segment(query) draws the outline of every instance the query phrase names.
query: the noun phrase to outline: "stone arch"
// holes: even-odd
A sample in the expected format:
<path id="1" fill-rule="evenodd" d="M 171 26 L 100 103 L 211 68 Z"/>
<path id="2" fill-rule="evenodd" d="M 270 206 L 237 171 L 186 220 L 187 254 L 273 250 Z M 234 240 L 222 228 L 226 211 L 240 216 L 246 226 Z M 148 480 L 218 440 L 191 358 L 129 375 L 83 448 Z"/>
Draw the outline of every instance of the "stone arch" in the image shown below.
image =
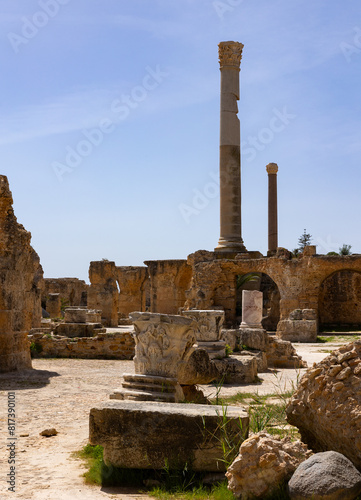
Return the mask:
<path id="1" fill-rule="evenodd" d="M 257 290 L 263 292 L 263 313 L 262 326 L 268 331 L 276 331 L 278 323 L 280 319 L 280 292 L 276 283 L 267 273 L 261 272 L 255 273 L 248 273 L 241 275 L 236 275 L 236 318 L 238 324 L 241 320 L 242 310 L 242 290 Z M 237 284 L 242 276 L 247 276 L 249 275 L 259 276 L 259 278 L 251 281 L 248 281 L 241 286 L 237 286 Z"/>
<path id="2" fill-rule="evenodd" d="M 361 330 L 361 270 L 343 269 L 334 272 L 325 278 L 322 282 L 319 289 L 318 310 L 319 308 L 319 327 L 321 331 L 338 329 L 353 330 Z"/>

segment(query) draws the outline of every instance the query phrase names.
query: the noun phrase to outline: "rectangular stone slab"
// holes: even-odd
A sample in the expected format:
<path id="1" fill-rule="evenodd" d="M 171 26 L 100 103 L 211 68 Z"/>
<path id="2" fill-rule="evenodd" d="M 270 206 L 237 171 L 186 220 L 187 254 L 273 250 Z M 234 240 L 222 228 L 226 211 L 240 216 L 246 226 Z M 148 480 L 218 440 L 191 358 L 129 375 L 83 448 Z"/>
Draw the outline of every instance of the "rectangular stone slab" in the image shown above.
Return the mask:
<path id="1" fill-rule="evenodd" d="M 171 469 L 182 469 L 186 466 L 197 471 L 225 471 L 225 466 L 223 461 L 222 440 L 225 436 L 222 426 L 238 445 L 237 451 L 241 443 L 242 435 L 247 438 L 249 421 L 248 415 L 242 407 L 191 404 L 121 401 L 109 401 L 90 410 L 89 427 L 89 440 L 92 445 L 100 445 L 104 447 L 104 460 L 106 464 L 121 468 L 152 469 L 163 469 L 166 465 Z"/>

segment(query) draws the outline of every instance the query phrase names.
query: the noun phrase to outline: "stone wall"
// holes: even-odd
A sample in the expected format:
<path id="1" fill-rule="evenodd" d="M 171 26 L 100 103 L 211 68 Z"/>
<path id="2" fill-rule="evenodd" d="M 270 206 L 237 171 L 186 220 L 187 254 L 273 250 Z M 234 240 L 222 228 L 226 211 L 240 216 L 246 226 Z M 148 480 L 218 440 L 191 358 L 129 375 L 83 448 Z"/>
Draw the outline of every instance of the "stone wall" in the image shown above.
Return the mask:
<path id="1" fill-rule="evenodd" d="M 0 291 L 0 372 L 32 368 L 27 335 L 32 327 L 39 327 L 41 322 L 41 291 L 43 284 L 43 272 L 38 256 L 30 245 L 31 234 L 25 230 L 23 226 L 17 222 L 12 206 L 13 202 L 12 196 L 6 176 L 0 176 L 0 280 L 1 284 Z"/>
<path id="2" fill-rule="evenodd" d="M 94 261 L 90 263 L 89 273 L 90 285 L 88 292 L 88 309 L 102 310 L 102 323 L 108 327 L 114 327 L 118 326 L 118 299 L 119 295 L 117 281 L 117 274 L 115 262 L 106 260 Z"/>
<path id="3" fill-rule="evenodd" d="M 326 279 L 322 284 L 320 288 L 319 303 L 319 311 L 320 327 L 327 329 L 332 329 L 339 326 L 351 329 L 360 329 L 361 325 L 361 273 L 347 270 L 335 273 Z"/>
<path id="4" fill-rule="evenodd" d="M 145 311 L 150 305 L 150 284 L 147 267 L 143 266 L 136 267 L 126 266 L 116 267 L 116 275 L 119 286 L 119 293 L 118 312 L 121 317 L 128 317 L 129 313 L 136 311 Z"/>
<path id="5" fill-rule="evenodd" d="M 192 268 L 192 278 L 191 285 L 187 293 L 186 308 L 207 309 L 219 307 L 224 308 L 226 316 L 226 326 L 234 325 L 236 318 L 236 276 L 252 272 L 266 274 L 276 283 L 280 296 L 280 320 L 277 327 L 277 333 L 282 339 L 282 332 L 287 330 L 287 335 L 290 335 L 290 327 L 294 330 L 293 340 L 303 333 L 304 321 L 296 322 L 291 314 L 296 310 L 309 310 L 314 311 L 315 319 L 308 320 L 316 322 L 313 328 L 317 330 L 317 320 L 319 312 L 319 301 L 323 302 L 321 286 L 325 279 L 338 271 L 352 271 L 361 272 L 361 255 L 343 256 L 323 256 L 306 253 L 299 258 L 291 258 L 291 253 L 281 249 L 275 256 L 268 258 L 263 257 L 251 258 L 246 254 L 239 254 L 232 260 L 221 259 L 213 252 L 200 251 L 188 256 L 188 263 Z"/>
<path id="6" fill-rule="evenodd" d="M 123 332 L 119 333 L 101 333 L 94 337 L 74 338 L 70 338 L 62 336 L 38 333 L 28 336 L 30 342 L 34 343 L 36 348 L 36 357 L 58 357 L 88 359 L 112 359 L 129 360 L 133 359 L 135 347 L 135 342 L 130 332 Z"/>
<path id="7" fill-rule="evenodd" d="M 87 306 L 87 295 L 89 287 L 84 281 L 76 278 L 44 278 L 44 289 L 42 295 L 42 304 L 45 310 L 47 307 L 47 302 L 49 298 L 49 294 L 59 294 L 63 306 Z"/>
<path id="8" fill-rule="evenodd" d="M 147 266 L 150 278 L 150 311 L 153 312 L 168 314 L 178 314 L 179 309 L 184 306 L 186 299 L 186 290 L 189 288 L 192 276 L 192 268 L 188 265 L 186 260 L 162 260 L 158 261 L 144 261 Z"/>

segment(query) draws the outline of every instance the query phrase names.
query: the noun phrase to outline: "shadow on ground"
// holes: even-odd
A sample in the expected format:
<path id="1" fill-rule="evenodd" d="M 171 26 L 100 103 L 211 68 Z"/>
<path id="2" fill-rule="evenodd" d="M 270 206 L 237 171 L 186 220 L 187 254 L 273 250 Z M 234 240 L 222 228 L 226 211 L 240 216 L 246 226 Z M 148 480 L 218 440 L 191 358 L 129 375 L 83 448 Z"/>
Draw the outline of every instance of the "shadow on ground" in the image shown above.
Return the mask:
<path id="1" fill-rule="evenodd" d="M 60 374 L 56 372 L 45 370 L 39 370 L 31 369 L 0 374 L 0 390 L 21 390 L 30 389 L 41 388 L 49 384 L 52 377 L 60 376 Z"/>

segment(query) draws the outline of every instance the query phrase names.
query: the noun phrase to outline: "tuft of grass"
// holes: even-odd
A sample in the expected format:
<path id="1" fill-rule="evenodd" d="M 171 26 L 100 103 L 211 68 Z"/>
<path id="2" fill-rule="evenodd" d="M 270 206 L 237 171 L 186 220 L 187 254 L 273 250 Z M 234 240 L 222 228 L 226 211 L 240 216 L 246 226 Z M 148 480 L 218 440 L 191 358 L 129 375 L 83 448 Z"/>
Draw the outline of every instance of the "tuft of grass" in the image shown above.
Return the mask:
<path id="1" fill-rule="evenodd" d="M 323 335 L 317 336 L 316 342 L 319 343 L 349 343 L 360 339 L 360 335 L 355 334 L 353 335 L 327 335 L 321 336 Z"/>

